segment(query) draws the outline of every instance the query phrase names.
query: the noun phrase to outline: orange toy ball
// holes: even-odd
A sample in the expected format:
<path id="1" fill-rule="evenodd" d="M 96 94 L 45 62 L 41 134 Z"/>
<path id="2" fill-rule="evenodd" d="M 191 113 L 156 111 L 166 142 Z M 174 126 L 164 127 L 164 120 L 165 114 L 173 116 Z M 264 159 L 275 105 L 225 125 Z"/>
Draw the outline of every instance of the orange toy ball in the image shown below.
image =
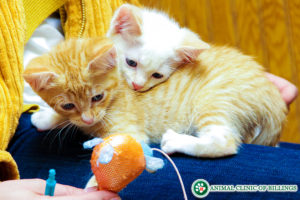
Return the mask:
<path id="1" fill-rule="evenodd" d="M 146 164 L 144 155 L 143 150 L 141 144 L 137 142 L 134 138 L 128 135 L 120 134 L 116 134 L 105 138 L 103 142 L 94 147 L 91 159 L 91 164 L 92 170 L 96 178 L 98 185 L 98 190 L 106 190 L 114 192 L 119 192 L 125 187 L 132 181 L 142 173 L 145 168 Z M 105 164 L 99 163 L 98 159 L 100 155 L 101 149 L 107 145 L 111 145 L 114 149 L 112 158 L 109 163 Z"/>

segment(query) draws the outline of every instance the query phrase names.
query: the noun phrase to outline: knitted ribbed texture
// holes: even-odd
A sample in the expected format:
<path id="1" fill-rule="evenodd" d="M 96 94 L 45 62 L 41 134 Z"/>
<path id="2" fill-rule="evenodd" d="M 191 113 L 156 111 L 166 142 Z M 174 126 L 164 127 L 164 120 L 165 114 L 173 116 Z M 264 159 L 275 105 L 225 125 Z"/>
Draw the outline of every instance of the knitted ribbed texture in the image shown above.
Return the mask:
<path id="1" fill-rule="evenodd" d="M 39 26 L 40 23 L 44 20 L 51 14 L 63 5 L 67 0 L 23 0 L 24 8 L 25 9 L 26 21 L 27 28 L 26 33 L 26 41 L 30 38 L 35 29 Z"/>
<path id="2" fill-rule="evenodd" d="M 124 3 L 130 3 L 135 5 L 139 5 L 138 0 L 92 0 L 68 0 L 61 11 L 62 16 L 66 16 L 62 21 L 62 23 L 66 38 L 89 37 L 104 36 L 108 29 L 110 24 L 110 21 L 112 17 L 114 12 L 118 7 Z"/>
<path id="3" fill-rule="evenodd" d="M 14 179 L 19 177 L 16 164 L 8 152 L 4 152 L 12 136 L 15 131 L 22 108 L 23 84 L 22 74 L 23 70 L 23 52 L 25 37 L 25 20 L 22 1 L 16 0 L 8 0 L 6 1 L 0 1 L 0 75 L 0 147 L 0 176 L 1 180 L 8 179 Z"/>

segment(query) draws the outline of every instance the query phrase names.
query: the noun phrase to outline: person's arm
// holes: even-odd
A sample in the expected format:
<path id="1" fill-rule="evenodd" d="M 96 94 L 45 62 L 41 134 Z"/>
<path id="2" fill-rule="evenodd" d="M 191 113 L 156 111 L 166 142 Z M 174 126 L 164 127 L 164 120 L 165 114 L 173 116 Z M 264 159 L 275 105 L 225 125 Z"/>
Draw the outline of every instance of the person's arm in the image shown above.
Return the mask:
<path id="1" fill-rule="evenodd" d="M 11 200 L 22 200 L 33 199 L 37 200 L 41 199 L 46 200 L 50 199 L 53 200 L 118 200 L 120 199 L 117 194 L 111 192 L 105 191 L 97 191 L 97 189 L 84 190 L 70 186 L 60 184 L 56 184 L 54 196 L 52 197 L 48 196 L 44 196 L 45 186 L 46 184 L 44 180 L 38 179 L 25 179 L 21 180 L 17 180 L 5 181 L 0 183 L 0 199 Z"/>

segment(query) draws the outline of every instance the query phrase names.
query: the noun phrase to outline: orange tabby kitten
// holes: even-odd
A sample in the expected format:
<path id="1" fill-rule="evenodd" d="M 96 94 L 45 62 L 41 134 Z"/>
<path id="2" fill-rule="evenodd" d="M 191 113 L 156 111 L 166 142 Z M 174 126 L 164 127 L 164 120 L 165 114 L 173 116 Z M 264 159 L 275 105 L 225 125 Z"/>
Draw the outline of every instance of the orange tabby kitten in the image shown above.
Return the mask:
<path id="1" fill-rule="evenodd" d="M 115 66 L 116 62 L 116 53 L 110 41 L 106 39 L 80 39 L 63 42 L 50 52 L 32 61 L 27 68 L 24 75 L 25 79 L 42 98 L 57 112 L 60 120 L 69 120 L 88 134 L 103 137 L 113 133 L 126 133 L 146 142 L 161 142 L 162 149 L 168 153 L 179 152 L 198 157 L 217 157 L 236 153 L 241 142 L 275 146 L 278 141 L 287 109 L 277 89 L 264 75 L 263 68 L 250 58 L 233 49 L 225 47 L 212 47 L 202 52 L 194 62 L 180 67 L 167 81 L 158 85 L 147 92 L 141 93 L 132 91 Z M 43 118 L 53 119 L 45 114 Z"/>

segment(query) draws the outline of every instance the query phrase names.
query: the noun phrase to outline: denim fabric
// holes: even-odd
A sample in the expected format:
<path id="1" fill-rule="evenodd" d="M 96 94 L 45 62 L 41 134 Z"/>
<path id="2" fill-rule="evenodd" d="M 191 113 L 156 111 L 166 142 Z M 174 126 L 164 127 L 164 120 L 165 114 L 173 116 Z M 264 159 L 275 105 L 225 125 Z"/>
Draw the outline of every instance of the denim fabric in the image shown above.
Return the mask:
<path id="1" fill-rule="evenodd" d="M 197 199 L 192 195 L 191 186 L 194 180 L 201 178 L 206 180 L 211 184 L 226 184 L 230 185 L 245 184 L 297 184 L 300 188 L 300 145 L 285 143 L 279 148 L 255 145 L 243 144 L 240 148 L 238 155 L 223 158 L 213 159 L 203 159 L 190 157 L 180 154 L 173 155 L 172 158 L 176 164 L 182 176 L 189 199 Z M 82 149 L 82 143 L 89 138 L 72 130 L 64 130 L 59 134 L 56 130 L 48 134 L 37 132 L 30 122 L 30 114 L 23 114 L 17 131 L 9 146 L 9 150 L 18 164 L 20 172 L 21 178 L 38 178 L 47 179 L 49 168 L 55 168 L 57 172 L 56 178 L 59 183 L 71 185 L 78 187 L 84 187 L 86 183 L 92 174 L 90 169 L 89 160 L 91 151 Z M 154 152 L 155 156 L 163 158 L 165 162 L 165 167 L 152 175 L 145 171 L 140 176 L 119 193 L 122 199 L 134 199 L 172 200 L 183 199 L 181 188 L 176 174 L 170 163 L 158 153 Z M 212 192 L 204 199 L 300 199 L 300 191 L 296 192 L 247 192 Z"/>

